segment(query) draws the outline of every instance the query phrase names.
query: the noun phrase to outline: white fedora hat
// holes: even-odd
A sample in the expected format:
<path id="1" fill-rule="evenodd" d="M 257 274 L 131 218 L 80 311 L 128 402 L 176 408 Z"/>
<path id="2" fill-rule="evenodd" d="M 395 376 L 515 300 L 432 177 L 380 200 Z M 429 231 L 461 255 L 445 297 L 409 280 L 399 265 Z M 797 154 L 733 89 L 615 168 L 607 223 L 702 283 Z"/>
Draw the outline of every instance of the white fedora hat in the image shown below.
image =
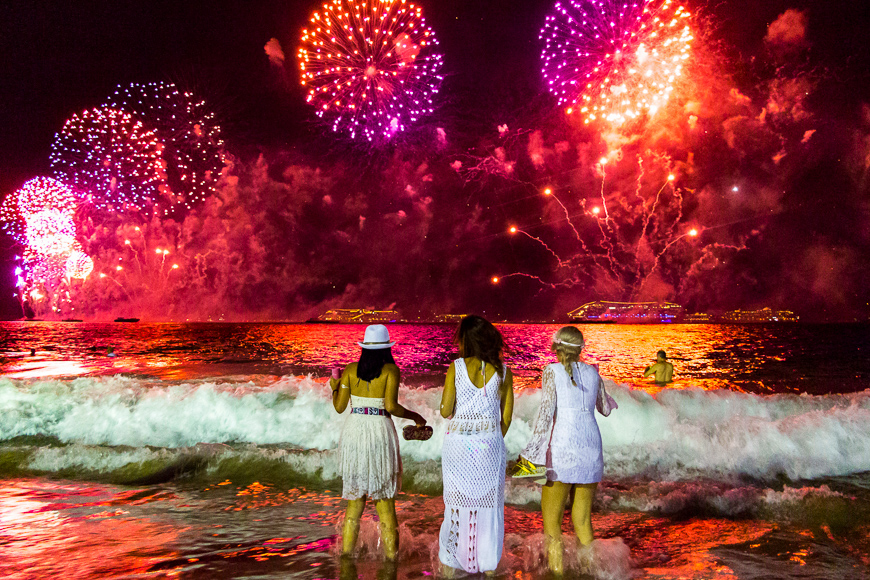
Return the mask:
<path id="1" fill-rule="evenodd" d="M 367 326 L 364 336 L 364 341 L 357 344 L 365 349 L 382 349 L 392 347 L 396 341 L 391 342 L 388 330 L 383 324 L 376 324 Z"/>

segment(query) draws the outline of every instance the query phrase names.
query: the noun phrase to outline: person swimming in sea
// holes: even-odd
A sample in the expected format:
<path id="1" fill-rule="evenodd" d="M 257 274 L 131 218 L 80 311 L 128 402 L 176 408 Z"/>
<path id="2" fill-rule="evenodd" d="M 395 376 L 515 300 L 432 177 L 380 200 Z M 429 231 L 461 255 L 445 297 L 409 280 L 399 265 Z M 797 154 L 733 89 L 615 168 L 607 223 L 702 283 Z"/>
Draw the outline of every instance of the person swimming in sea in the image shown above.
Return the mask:
<path id="1" fill-rule="evenodd" d="M 664 384 L 672 382 L 673 378 L 673 364 L 667 361 L 667 356 L 664 350 L 659 350 L 657 353 L 657 360 L 653 365 L 646 367 L 643 375 L 645 378 L 654 375 L 655 383 L 660 384 Z"/>

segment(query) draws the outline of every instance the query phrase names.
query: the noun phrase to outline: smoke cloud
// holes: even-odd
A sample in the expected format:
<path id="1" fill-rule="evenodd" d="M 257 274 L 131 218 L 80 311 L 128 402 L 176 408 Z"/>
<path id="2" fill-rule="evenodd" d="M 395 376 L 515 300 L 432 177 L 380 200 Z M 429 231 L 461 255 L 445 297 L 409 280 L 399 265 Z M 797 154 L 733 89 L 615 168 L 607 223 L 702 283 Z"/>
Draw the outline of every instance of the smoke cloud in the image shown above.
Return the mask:
<path id="1" fill-rule="evenodd" d="M 271 38 L 264 47 L 265 52 L 273 65 L 283 67 L 285 60 L 285 55 L 279 41 L 275 38 Z"/>

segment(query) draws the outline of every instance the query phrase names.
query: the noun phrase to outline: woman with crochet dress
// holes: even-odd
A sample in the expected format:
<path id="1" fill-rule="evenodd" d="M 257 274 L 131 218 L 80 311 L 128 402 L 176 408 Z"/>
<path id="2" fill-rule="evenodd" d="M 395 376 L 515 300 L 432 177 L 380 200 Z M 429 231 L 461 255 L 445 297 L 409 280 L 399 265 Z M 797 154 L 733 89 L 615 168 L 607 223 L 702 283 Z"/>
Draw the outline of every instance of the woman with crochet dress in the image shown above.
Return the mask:
<path id="1" fill-rule="evenodd" d="M 469 573 L 494 572 L 501 558 L 504 538 L 504 494 L 506 463 L 504 436 L 511 422 L 513 406 L 512 374 L 502 361 L 504 342 L 501 334 L 491 323 L 478 316 L 466 316 L 461 322 L 454 338 L 460 355 L 448 368 L 440 409 L 442 417 L 449 419 L 442 449 L 442 466 L 445 513 L 439 540 L 439 558 L 448 576 L 458 568 Z"/>
<path id="2" fill-rule="evenodd" d="M 353 554 L 359 531 L 360 520 L 367 498 L 376 502 L 385 557 L 391 561 L 397 557 L 399 540 L 394 497 L 401 486 L 401 464 L 398 438 L 391 415 L 412 420 L 420 427 L 427 423 L 421 415 L 405 408 L 397 402 L 400 373 L 392 357 L 391 348 L 395 343 L 390 341 L 388 329 L 382 325 L 370 325 L 366 329 L 359 362 L 348 365 L 339 377 L 335 368 L 330 383 L 335 411 L 342 414 L 350 401 L 352 410 L 344 425 L 339 443 L 343 484 L 342 497 L 348 501 L 343 530 L 342 556 L 349 556 Z"/>
<path id="3" fill-rule="evenodd" d="M 595 407 L 606 417 L 617 405 L 607 394 L 596 367 L 578 361 L 585 343 L 581 331 L 568 325 L 556 332 L 552 338 L 551 350 L 556 353 L 558 362 L 546 366 L 542 376 L 542 401 L 534 423 L 532 439 L 522 452 L 513 477 L 526 477 L 546 472 L 546 482 L 542 490 L 541 506 L 550 570 L 559 575 L 563 570 L 563 547 L 561 533 L 561 524 L 567 501 L 573 495 L 572 518 L 576 535 L 583 546 L 592 543 L 591 508 L 598 482 L 602 480 L 603 464 L 602 441 L 594 414 Z"/>

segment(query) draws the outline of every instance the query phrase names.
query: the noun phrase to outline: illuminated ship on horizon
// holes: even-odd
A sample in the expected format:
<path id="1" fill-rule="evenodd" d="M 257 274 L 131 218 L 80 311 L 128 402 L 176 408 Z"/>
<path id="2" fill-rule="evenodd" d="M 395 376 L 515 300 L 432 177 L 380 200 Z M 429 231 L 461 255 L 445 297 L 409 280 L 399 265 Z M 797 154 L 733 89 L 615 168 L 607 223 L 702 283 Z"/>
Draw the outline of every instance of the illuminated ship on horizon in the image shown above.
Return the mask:
<path id="1" fill-rule="evenodd" d="M 612 323 L 635 324 L 650 323 L 654 324 L 667 323 L 709 323 L 766 323 L 799 322 L 799 316 L 791 311 L 766 308 L 751 311 L 733 310 L 720 316 L 704 313 L 687 313 L 682 305 L 666 302 L 630 302 L 596 301 L 585 304 L 567 314 L 571 320 L 580 323 Z"/>
<path id="2" fill-rule="evenodd" d="M 670 323 L 679 321 L 684 313 L 684 308 L 678 304 L 666 302 L 630 302 L 596 301 L 585 304 L 568 313 L 569 318 L 574 322 L 597 323 Z"/>
<path id="3" fill-rule="evenodd" d="M 381 323 L 389 323 L 402 322 L 403 318 L 399 312 L 395 310 L 377 310 L 360 308 L 358 309 L 333 309 L 328 311 L 314 319 L 310 322 L 345 323 L 358 323 L 362 324 Z"/>

